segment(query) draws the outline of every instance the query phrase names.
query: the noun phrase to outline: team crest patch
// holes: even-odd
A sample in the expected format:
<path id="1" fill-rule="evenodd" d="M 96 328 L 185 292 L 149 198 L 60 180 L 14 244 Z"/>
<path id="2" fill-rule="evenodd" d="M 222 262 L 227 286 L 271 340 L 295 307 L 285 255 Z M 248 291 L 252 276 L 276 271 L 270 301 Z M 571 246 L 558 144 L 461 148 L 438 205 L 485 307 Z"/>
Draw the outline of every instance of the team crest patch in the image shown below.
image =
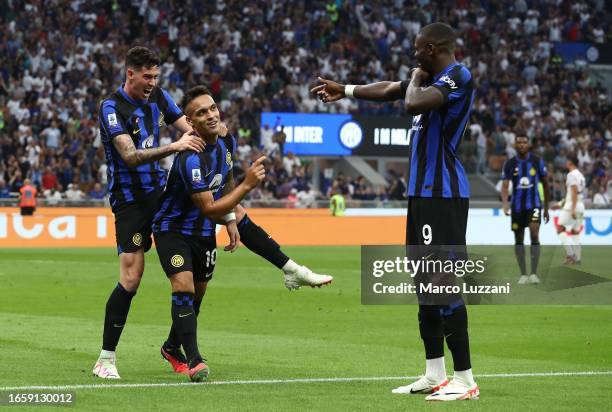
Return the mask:
<path id="1" fill-rule="evenodd" d="M 164 125 L 164 114 L 162 113 L 160 113 L 158 120 L 158 126 L 161 127 Z"/>
<path id="2" fill-rule="evenodd" d="M 230 152 L 228 150 L 226 153 L 226 163 L 228 166 L 231 165 L 232 161 L 232 157 Z"/>
<path id="3" fill-rule="evenodd" d="M 141 246 L 143 238 L 141 234 L 140 233 L 136 233 L 135 235 L 134 233 L 132 240 L 135 246 Z"/>
<path id="4" fill-rule="evenodd" d="M 111 113 L 107 115 L 108 122 L 110 127 L 114 127 L 118 125 L 118 123 L 117 118 L 115 113 Z"/>
<path id="5" fill-rule="evenodd" d="M 535 176 L 536 172 L 535 168 L 532 167 L 530 170 L 530 172 L 529 172 L 531 176 Z"/>
<path id="6" fill-rule="evenodd" d="M 515 168 L 513 174 L 515 176 L 519 175 L 518 174 L 518 168 Z"/>
<path id="7" fill-rule="evenodd" d="M 192 181 L 195 183 L 201 182 L 202 179 L 201 174 L 201 170 L 199 169 L 192 169 Z"/>
<path id="8" fill-rule="evenodd" d="M 184 262 L 184 258 L 180 255 L 176 254 L 177 255 L 173 255 L 170 262 L 173 267 L 179 268 L 179 267 L 183 266 Z"/>
<path id="9" fill-rule="evenodd" d="M 512 226 L 512 230 L 516 230 L 518 229 L 518 225 L 517 223 L 513 223 Z"/>

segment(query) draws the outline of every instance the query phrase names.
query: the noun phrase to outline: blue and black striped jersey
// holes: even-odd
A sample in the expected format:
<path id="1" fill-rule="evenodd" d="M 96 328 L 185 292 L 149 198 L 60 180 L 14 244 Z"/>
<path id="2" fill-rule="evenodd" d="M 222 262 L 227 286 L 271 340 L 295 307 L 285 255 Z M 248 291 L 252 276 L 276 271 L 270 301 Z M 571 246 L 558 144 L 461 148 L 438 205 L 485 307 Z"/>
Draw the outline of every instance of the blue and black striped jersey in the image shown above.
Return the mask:
<path id="1" fill-rule="evenodd" d="M 99 113 L 100 132 L 108 165 L 107 171 L 111 206 L 115 208 L 120 205 L 137 201 L 144 198 L 145 194 L 163 188 L 166 174 L 157 161 L 131 168 L 127 166 L 114 146 L 112 139 L 121 134 L 128 134 L 132 139 L 137 149 L 143 149 L 159 147 L 159 131 L 164 123 L 171 124 L 180 118 L 183 114 L 167 92 L 158 87 L 154 88 L 148 100 L 144 101 L 131 98 L 123 89 L 123 85 L 102 102 Z"/>
<path id="2" fill-rule="evenodd" d="M 547 170 L 543 160 L 537 156 L 529 153 L 525 159 L 521 159 L 516 156 L 506 161 L 502 171 L 502 179 L 512 181 L 512 210 L 516 212 L 531 210 L 535 208 L 541 208 L 543 200 L 540 197 L 538 186 L 543 177 L 547 176 Z"/>
<path id="3" fill-rule="evenodd" d="M 186 235 L 204 237 L 215 236 L 216 223 L 203 215 L 200 210 L 192 201 L 191 195 L 198 192 L 211 191 L 214 199 L 218 200 L 222 196 L 227 177 L 233 166 L 233 161 L 236 145 L 235 139 L 230 135 L 224 138 L 218 138 L 215 145 L 207 144 L 204 152 L 198 153 L 191 151 L 179 153 L 175 158 L 168 177 L 168 181 L 162 197 L 161 207 L 153 220 L 153 229 L 154 233 L 165 232 L 174 232 Z"/>
<path id="4" fill-rule="evenodd" d="M 445 100 L 445 105 L 414 117 L 412 125 L 409 150 L 410 154 L 410 159 L 407 190 L 408 197 L 469 198 L 470 193 L 468 180 L 465 172 L 457 156 L 457 149 L 465 130 L 470 114 L 475 92 L 471 72 L 464 66 L 454 62 L 433 78 L 432 85 L 443 93 Z"/>

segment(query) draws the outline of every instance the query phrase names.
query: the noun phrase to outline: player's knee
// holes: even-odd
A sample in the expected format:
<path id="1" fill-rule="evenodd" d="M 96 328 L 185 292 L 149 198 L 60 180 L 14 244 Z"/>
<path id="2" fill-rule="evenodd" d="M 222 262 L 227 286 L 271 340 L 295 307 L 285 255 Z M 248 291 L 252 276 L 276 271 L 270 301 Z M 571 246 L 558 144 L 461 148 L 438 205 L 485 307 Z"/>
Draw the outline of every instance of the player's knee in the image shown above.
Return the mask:
<path id="1" fill-rule="evenodd" d="M 175 274 L 170 277 L 171 284 L 173 293 L 178 292 L 186 292 L 190 293 L 195 294 L 195 289 L 193 279 L 193 272 L 184 271 Z"/>
<path id="2" fill-rule="evenodd" d="M 442 318 L 438 306 L 428 305 L 420 305 L 418 315 L 419 323 L 419 330 L 422 339 L 427 339 L 443 337 Z"/>
<path id="3" fill-rule="evenodd" d="M 453 339 L 467 339 L 468 322 L 467 315 L 467 311 L 465 305 L 461 305 L 450 310 L 444 315 L 444 327 L 443 325 L 444 334 L 447 338 L 447 342 L 449 337 L 453 336 Z"/>
<path id="4" fill-rule="evenodd" d="M 144 270 L 144 255 L 135 253 L 124 253 L 120 255 L 120 282 L 126 290 L 135 291 L 139 286 Z"/>

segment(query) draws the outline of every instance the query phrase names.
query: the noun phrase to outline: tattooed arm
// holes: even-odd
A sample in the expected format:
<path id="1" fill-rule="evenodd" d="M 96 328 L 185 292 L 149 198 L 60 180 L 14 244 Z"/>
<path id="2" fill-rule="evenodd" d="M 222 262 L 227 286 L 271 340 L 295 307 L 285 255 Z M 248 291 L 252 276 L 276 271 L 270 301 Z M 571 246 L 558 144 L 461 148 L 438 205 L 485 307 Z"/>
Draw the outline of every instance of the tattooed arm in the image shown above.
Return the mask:
<path id="1" fill-rule="evenodd" d="M 204 147 L 204 143 L 202 139 L 194 135 L 190 132 L 187 132 L 178 140 L 167 145 L 155 148 L 143 149 L 136 149 L 131 137 L 127 134 L 123 134 L 116 136 L 113 140 L 113 144 L 128 167 L 135 167 L 144 164 L 150 163 L 161 159 L 173 153 L 188 150 L 199 152 L 203 151 Z"/>

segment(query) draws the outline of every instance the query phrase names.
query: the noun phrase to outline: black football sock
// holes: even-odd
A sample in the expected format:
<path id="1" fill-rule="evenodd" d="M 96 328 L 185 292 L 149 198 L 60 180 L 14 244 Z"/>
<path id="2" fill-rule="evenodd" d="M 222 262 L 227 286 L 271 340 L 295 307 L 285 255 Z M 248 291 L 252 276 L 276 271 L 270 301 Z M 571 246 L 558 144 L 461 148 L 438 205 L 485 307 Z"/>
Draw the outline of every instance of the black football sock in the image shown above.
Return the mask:
<path id="1" fill-rule="evenodd" d="M 424 344 L 426 359 L 435 359 L 444 356 L 444 344 L 443 319 L 440 313 L 440 307 L 435 305 L 420 305 L 418 316 L 420 334 Z"/>
<path id="2" fill-rule="evenodd" d="M 184 348 L 186 356 L 189 362 L 189 367 L 191 368 L 201 362 L 202 358 L 199 352 L 197 342 L 197 320 L 194 308 L 194 297 L 193 293 L 185 292 L 174 292 L 172 295 L 172 315 L 173 325 L 175 326 L 178 338 Z"/>
<path id="3" fill-rule="evenodd" d="M 467 310 L 464 304 L 457 307 L 450 306 L 443 309 L 444 331 L 445 339 L 453 358 L 454 366 L 454 371 L 463 371 L 471 368 L 470 351 L 469 344 Z"/>
<path id="4" fill-rule="evenodd" d="M 167 339 L 163 346 L 167 351 L 172 352 L 180 348 L 181 344 L 179 338 L 177 334 L 176 328 L 173 322 Z M 199 316 L 202 299 L 194 298 L 193 307 L 197 318 L 198 314 Z"/>
<path id="5" fill-rule="evenodd" d="M 541 248 L 539 243 L 532 243 L 530 250 L 531 262 L 531 273 L 533 274 L 537 274 L 537 270 L 540 256 L 540 252 Z"/>
<path id="6" fill-rule="evenodd" d="M 290 260 L 280 249 L 280 245 L 260 227 L 253 223 L 249 217 L 246 214 L 241 221 L 237 225 L 241 241 L 248 249 L 264 258 L 280 269 Z"/>
<path id="7" fill-rule="evenodd" d="M 527 276 L 526 269 L 525 248 L 523 244 L 518 244 L 520 245 L 515 245 L 515 253 L 516 257 L 521 273 L 522 276 Z"/>
<path id="8" fill-rule="evenodd" d="M 102 349 L 108 351 L 115 351 L 126 322 L 132 299 L 136 293 L 127 291 L 119 282 L 109 297 L 106 305 L 103 338 L 103 344 Z"/>

